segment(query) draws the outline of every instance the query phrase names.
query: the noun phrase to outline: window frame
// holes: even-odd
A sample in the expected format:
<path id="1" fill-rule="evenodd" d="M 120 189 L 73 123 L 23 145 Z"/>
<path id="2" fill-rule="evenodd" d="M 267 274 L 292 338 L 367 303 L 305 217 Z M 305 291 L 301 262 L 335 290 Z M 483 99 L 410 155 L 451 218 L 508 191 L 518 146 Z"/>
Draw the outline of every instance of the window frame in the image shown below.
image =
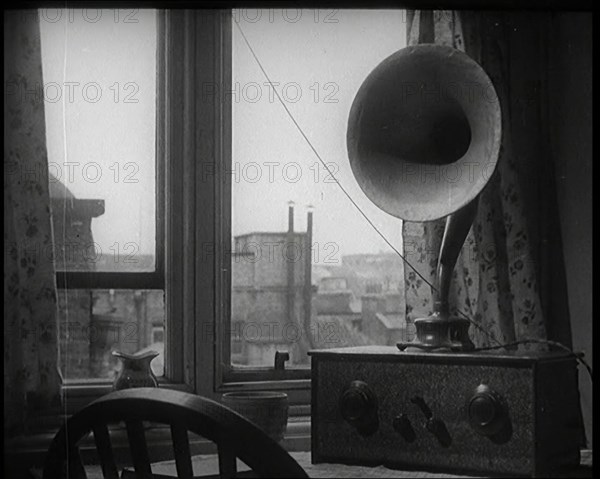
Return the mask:
<path id="1" fill-rule="evenodd" d="M 217 137 L 215 143 L 220 146 L 215 157 L 219 163 L 214 178 L 220 180 L 215 183 L 215 204 L 217 213 L 215 224 L 215 293 L 216 301 L 214 330 L 215 334 L 215 353 L 214 376 L 215 392 L 226 392 L 236 390 L 282 390 L 288 393 L 292 404 L 310 404 L 310 367 L 276 370 L 272 367 L 237 367 L 231 364 L 231 300 L 232 296 L 231 259 L 230 251 L 232 238 L 231 218 L 232 214 L 232 177 L 229 173 L 232 167 L 232 112 L 231 95 L 222 94 L 232 89 L 232 31 L 234 27 L 232 10 L 220 10 L 218 14 L 213 38 L 216 55 L 215 62 L 215 76 L 213 80 L 219 87 L 220 96 L 216 94 L 215 117 Z"/>
<path id="2" fill-rule="evenodd" d="M 56 270 L 55 276 L 58 289 L 165 289 L 165 186 L 165 168 L 164 141 L 161 132 L 165 130 L 164 111 L 164 92 L 162 87 L 165 73 L 164 69 L 165 51 L 159 47 L 165 38 L 165 20 L 163 10 L 156 9 L 157 42 L 156 68 L 157 74 L 156 82 L 157 86 L 155 140 L 155 189 L 156 193 L 155 202 L 155 266 L 154 271 L 144 272 L 117 272 Z"/>
<path id="3" fill-rule="evenodd" d="M 231 367 L 223 358 L 229 359 L 230 329 L 231 268 L 229 251 L 231 242 L 231 179 L 223 165 L 231 165 L 231 96 L 215 97 L 210 101 L 203 98 L 201 84 L 220 85 L 224 91 L 231 82 L 231 45 L 232 13 L 230 9 L 208 10 L 158 9 L 157 108 L 157 270 L 153 273 L 103 273 L 57 272 L 59 287 L 64 286 L 61 274 L 70 288 L 127 289 L 165 288 L 165 371 L 159 386 L 193 392 L 219 401 L 223 392 L 246 390 L 275 390 L 288 392 L 292 415 L 308 415 L 310 400 L 310 369 L 276 371 L 272 368 L 241 370 Z M 112 389 L 110 380 L 86 379 L 64 381 L 63 390 L 68 414 L 73 412 Z M 159 263 L 159 243 L 164 255 Z"/>
<path id="4" fill-rule="evenodd" d="M 167 104 L 168 156 L 172 158 L 179 155 L 182 159 L 181 185 L 183 213 L 179 217 L 182 223 L 181 252 L 178 257 L 192 258 L 181 263 L 180 273 L 182 282 L 180 287 L 183 322 L 184 382 L 192 387 L 195 393 L 218 401 L 223 393 L 230 391 L 251 390 L 285 390 L 289 394 L 290 416 L 308 416 L 310 405 L 310 380 L 294 381 L 266 381 L 257 377 L 250 381 L 234 381 L 223 376 L 224 368 L 222 358 L 224 339 L 229 343 L 230 284 L 231 204 L 231 182 L 225 166 L 231 165 L 231 103 L 228 97 L 206 101 L 202 94 L 202 85 L 218 85 L 224 90 L 231 82 L 231 9 L 214 9 L 210 10 L 167 10 L 167 41 L 172 65 L 167 64 Z M 173 288 L 173 279 L 167 276 L 167 286 Z M 300 429 L 301 435 L 306 433 L 306 422 Z M 168 244 L 166 254 L 174 254 Z M 169 98 L 178 103 L 169 106 Z M 176 79 L 169 85 L 169 78 Z"/>
<path id="5" fill-rule="evenodd" d="M 185 358 L 190 356 L 186 349 L 181 347 L 186 331 L 182 313 L 183 305 L 178 299 L 179 291 L 175 286 L 180 283 L 180 273 L 183 266 L 183 256 L 175 253 L 184 247 L 184 240 L 178 238 L 185 220 L 179 214 L 175 214 L 181 206 L 183 194 L 180 189 L 181 156 L 171 154 L 172 145 L 177 143 L 171 132 L 181 126 L 167 118 L 173 106 L 169 90 L 174 83 L 175 73 L 168 70 L 172 65 L 177 47 L 169 41 L 169 32 L 173 29 L 166 10 L 157 9 L 157 54 L 156 69 L 157 73 L 156 106 L 156 147 L 155 151 L 156 185 L 155 213 L 156 221 L 156 251 L 155 272 L 100 272 L 56 271 L 57 289 L 102 289 L 157 289 L 165 291 L 165 375 L 159 378 L 159 386 L 193 392 L 193 384 L 184 377 Z M 92 378 L 88 379 L 63 379 L 62 389 L 67 414 L 71 414 L 93 400 L 109 392 L 113 388 L 111 379 Z"/>

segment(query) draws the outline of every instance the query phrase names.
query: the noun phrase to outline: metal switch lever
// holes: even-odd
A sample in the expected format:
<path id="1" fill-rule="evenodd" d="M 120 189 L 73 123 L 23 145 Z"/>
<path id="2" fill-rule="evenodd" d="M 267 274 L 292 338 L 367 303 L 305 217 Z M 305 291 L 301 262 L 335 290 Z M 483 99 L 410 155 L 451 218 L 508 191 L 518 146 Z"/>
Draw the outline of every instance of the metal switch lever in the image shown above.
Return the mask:
<path id="1" fill-rule="evenodd" d="M 452 439 L 443 420 L 434 417 L 431 410 L 422 397 L 416 396 L 411 398 L 411 402 L 419 407 L 426 419 L 425 428 L 435 436 L 443 447 L 448 447 L 452 444 Z"/>
<path id="2" fill-rule="evenodd" d="M 416 434 L 412 426 L 410 421 L 404 414 L 400 414 L 393 419 L 392 426 L 396 432 L 402 436 L 405 441 L 410 443 L 416 441 Z"/>
<path id="3" fill-rule="evenodd" d="M 274 365 L 274 369 L 277 371 L 281 371 L 285 370 L 285 361 L 289 360 L 290 357 L 289 352 L 285 351 L 276 351 L 275 356 Z"/>
<path id="4" fill-rule="evenodd" d="M 434 435 L 438 440 L 440 444 L 444 447 L 448 447 L 452 444 L 452 439 L 444 423 L 441 419 L 433 418 L 428 419 L 426 423 L 426 429 Z"/>

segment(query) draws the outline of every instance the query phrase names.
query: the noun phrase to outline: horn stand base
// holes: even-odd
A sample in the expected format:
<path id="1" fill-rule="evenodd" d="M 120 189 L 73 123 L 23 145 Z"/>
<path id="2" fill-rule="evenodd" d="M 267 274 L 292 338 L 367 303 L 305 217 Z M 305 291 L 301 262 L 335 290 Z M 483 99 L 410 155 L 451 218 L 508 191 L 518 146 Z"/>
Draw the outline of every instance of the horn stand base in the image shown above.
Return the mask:
<path id="1" fill-rule="evenodd" d="M 470 339 L 468 333 L 470 322 L 465 319 L 438 312 L 434 312 L 430 317 L 415 319 L 416 335 L 413 341 L 405 343 L 403 342 L 397 343 L 397 347 L 402 351 L 406 350 L 409 351 L 422 350 L 431 351 L 435 350 L 466 351 L 474 350 L 474 345 Z"/>
<path id="2" fill-rule="evenodd" d="M 474 349 L 474 345 L 467 334 L 470 324 L 469 320 L 450 315 L 448 299 L 451 277 L 458 257 L 474 219 L 477 209 L 476 199 L 447 218 L 439 256 L 436 274 L 436 286 L 433 296 L 434 303 L 433 312 L 429 317 L 415 319 L 416 335 L 413 341 L 408 343 L 397 343 L 398 348 L 402 351 L 406 349 L 430 351 L 434 350 L 469 351 Z"/>

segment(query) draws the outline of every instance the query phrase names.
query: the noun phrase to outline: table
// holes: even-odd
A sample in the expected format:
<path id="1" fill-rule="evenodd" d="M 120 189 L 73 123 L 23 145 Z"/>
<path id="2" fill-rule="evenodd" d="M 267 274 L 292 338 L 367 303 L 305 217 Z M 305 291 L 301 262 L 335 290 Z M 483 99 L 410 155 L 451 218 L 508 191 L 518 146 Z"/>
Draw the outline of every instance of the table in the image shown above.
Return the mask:
<path id="1" fill-rule="evenodd" d="M 320 464 L 311 464 L 311 452 L 294 452 L 290 453 L 303 468 L 311 478 L 332 478 L 336 477 L 345 478 L 445 478 L 486 477 L 474 475 L 457 475 L 442 473 L 435 473 L 424 471 L 405 471 L 388 469 L 382 466 L 374 467 L 350 466 L 326 463 Z M 195 475 L 218 475 L 217 455 L 201 455 L 193 457 L 193 467 Z M 576 471 L 566 471 L 564 477 L 592 477 L 592 450 L 584 450 L 582 454 L 581 467 Z M 154 464 L 152 468 L 154 473 L 174 475 L 174 461 L 168 461 Z M 250 469 L 238 459 L 238 471 L 245 471 Z"/>
<path id="2" fill-rule="evenodd" d="M 434 473 L 426 471 L 410 471 L 392 470 L 382 466 L 374 467 L 349 466 L 337 464 L 311 464 L 311 452 L 294 452 L 290 453 L 303 468 L 311 478 L 384 478 L 388 479 L 397 478 L 463 478 L 486 477 L 474 475 L 457 475 L 442 473 Z M 198 455 L 192 457 L 194 476 L 208 476 L 213 475 L 218 476 L 218 468 L 217 455 Z M 592 477 L 592 450 L 583 450 L 581 457 L 581 466 L 577 470 L 567 471 L 559 477 L 578 477 L 583 478 Z M 152 469 L 155 474 L 169 475 L 176 477 L 174 461 L 166 461 L 153 464 Z M 103 477 L 99 466 L 86 467 L 89 479 L 99 479 Z M 238 472 L 247 471 L 248 467 L 238 460 Z"/>

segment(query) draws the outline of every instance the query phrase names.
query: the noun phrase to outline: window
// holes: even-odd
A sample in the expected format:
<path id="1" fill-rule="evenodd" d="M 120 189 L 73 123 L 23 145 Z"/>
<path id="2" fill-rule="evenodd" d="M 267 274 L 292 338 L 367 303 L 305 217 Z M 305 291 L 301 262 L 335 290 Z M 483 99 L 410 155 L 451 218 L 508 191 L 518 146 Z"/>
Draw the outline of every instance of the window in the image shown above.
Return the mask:
<path id="1" fill-rule="evenodd" d="M 161 355 L 156 364 L 164 362 L 164 337 L 153 333 L 156 326 L 165 326 L 164 216 L 163 167 L 157 132 L 161 128 L 157 93 L 159 89 L 159 19 L 156 10 L 42 9 L 39 13 L 41 34 L 44 83 L 41 87 L 45 106 L 49 177 L 59 302 L 60 369 L 67 382 L 93 379 L 110 382 L 120 366 L 111 353 L 114 349 L 129 353 L 155 348 Z M 155 370 L 162 377 L 164 370 Z"/>
<path id="2" fill-rule="evenodd" d="M 404 45 L 403 11 L 298 10 L 297 22 L 290 11 L 140 10 L 104 10 L 97 22 L 79 9 L 57 22 L 49 11 L 41 15 L 45 90 L 61 92 L 60 100 L 45 103 L 46 109 L 61 318 L 61 365 L 71 391 L 90 391 L 90 379 L 105 393 L 116 365 L 109 352 L 119 347 L 128 352 L 160 348 L 164 387 L 179 387 L 218 399 L 221 393 L 242 388 L 287 390 L 292 406 L 309 403 L 308 348 L 395 341 L 393 334 L 405 334 L 402 287 L 403 265 L 359 217 L 335 183 L 332 172 L 390 240 L 400 247 L 400 223 L 387 217 L 363 196 L 346 164 L 345 133 L 348 111 L 362 79 L 384 58 Z M 277 100 L 273 86 L 326 162 L 330 171 L 320 165 Z M 274 84 L 268 84 L 241 34 L 242 30 Z M 291 353 L 283 371 L 273 369 L 277 350 Z M 103 95 L 93 104 L 91 94 L 97 90 Z"/>
<path id="3" fill-rule="evenodd" d="M 232 14 L 232 84 L 218 94 L 232 104 L 232 156 L 224 173 L 231 189 L 230 314 L 230 336 L 223 335 L 222 360 L 224 381 L 268 380 L 276 377 L 297 380 L 310 378 L 308 349 L 371 344 L 391 344 L 410 338 L 411 329 L 405 320 L 402 261 L 367 224 L 335 182 L 339 181 L 392 243 L 401 249 L 401 222 L 379 210 L 363 195 L 348 166 L 345 141 L 349 110 L 357 90 L 371 70 L 387 56 L 405 46 L 405 11 L 323 10 L 240 9 Z M 291 355 L 284 373 L 272 370 L 276 351 L 287 351 Z M 282 102 L 327 164 L 327 168 L 319 161 L 288 115 Z"/>
<path id="4" fill-rule="evenodd" d="M 42 37 L 45 111 L 46 116 L 50 190 L 53 209 L 58 270 L 69 272 L 154 272 L 160 270 L 162 237 L 158 234 L 156 129 L 157 55 L 157 19 L 155 10 L 56 10 L 42 9 L 40 15 Z"/>

